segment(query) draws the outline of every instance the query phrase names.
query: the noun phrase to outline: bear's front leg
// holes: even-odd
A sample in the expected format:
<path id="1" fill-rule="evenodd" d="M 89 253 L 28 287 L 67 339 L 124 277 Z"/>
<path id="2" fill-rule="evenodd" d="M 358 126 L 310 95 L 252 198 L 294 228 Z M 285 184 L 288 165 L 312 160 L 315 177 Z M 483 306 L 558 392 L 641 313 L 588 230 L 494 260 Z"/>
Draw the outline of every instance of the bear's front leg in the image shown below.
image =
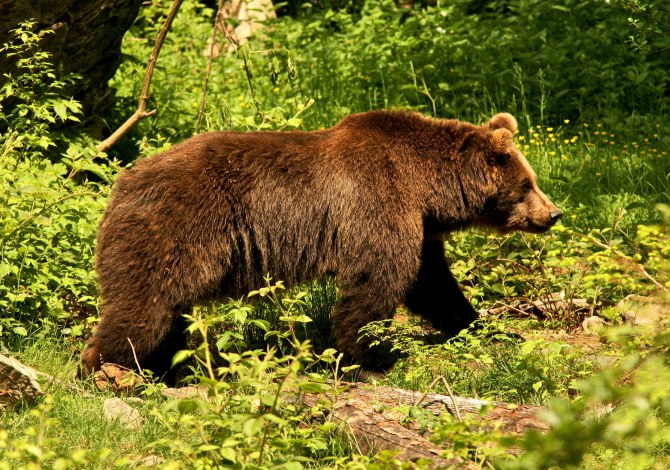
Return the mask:
<path id="1" fill-rule="evenodd" d="M 374 371 L 383 371 L 391 367 L 395 361 L 389 351 L 384 351 L 384 346 L 370 348 L 371 339 L 360 337 L 359 330 L 370 322 L 389 319 L 403 300 L 419 269 L 419 259 L 421 238 L 407 240 L 403 244 L 401 240 L 395 242 L 391 240 L 383 246 L 368 246 L 365 255 L 350 257 L 347 268 L 337 274 L 338 298 L 332 314 L 333 328 L 338 350 L 343 353 L 351 363 L 360 364 L 366 369 Z M 377 257 L 371 257 L 370 253 L 376 253 Z"/>
<path id="2" fill-rule="evenodd" d="M 450 335 L 454 336 L 467 327 L 478 318 L 478 314 L 465 297 L 449 268 L 444 251 L 443 241 L 439 239 L 426 238 L 423 243 L 420 268 L 416 279 L 405 299 L 405 304 L 410 311 L 421 316 L 426 319 L 437 329 Z"/>

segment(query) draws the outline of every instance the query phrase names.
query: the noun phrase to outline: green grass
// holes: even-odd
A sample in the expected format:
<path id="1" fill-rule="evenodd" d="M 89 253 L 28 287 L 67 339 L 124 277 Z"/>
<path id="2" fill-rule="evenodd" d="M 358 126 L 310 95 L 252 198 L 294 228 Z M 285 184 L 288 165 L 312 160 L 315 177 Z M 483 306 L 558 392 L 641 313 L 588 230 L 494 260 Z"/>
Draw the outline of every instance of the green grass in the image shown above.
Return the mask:
<path id="1" fill-rule="evenodd" d="M 91 397 L 65 387 L 60 383 L 41 379 L 46 396 L 37 408 L 25 406 L 14 412 L 4 412 L 0 418 L 0 429 L 9 430 L 9 445 L 4 443 L 1 464 L 11 468 L 21 468 L 31 462 L 53 468 L 57 467 L 59 458 L 65 468 L 109 468 L 124 463 L 131 468 L 137 466 L 136 462 L 153 452 L 147 446 L 164 434 L 165 430 L 150 411 L 161 404 L 159 398 L 148 398 L 142 405 L 133 405 L 140 410 L 144 420 L 142 428 L 135 431 L 127 431 L 117 422 L 110 422 L 104 417 L 103 402 L 113 394 L 94 391 L 90 384 L 77 383 L 87 392 L 94 392 Z M 53 376 L 63 382 L 72 384 L 78 364 L 78 357 L 64 351 L 63 344 L 53 340 L 38 340 L 23 349 L 20 358 L 24 363 Z"/>

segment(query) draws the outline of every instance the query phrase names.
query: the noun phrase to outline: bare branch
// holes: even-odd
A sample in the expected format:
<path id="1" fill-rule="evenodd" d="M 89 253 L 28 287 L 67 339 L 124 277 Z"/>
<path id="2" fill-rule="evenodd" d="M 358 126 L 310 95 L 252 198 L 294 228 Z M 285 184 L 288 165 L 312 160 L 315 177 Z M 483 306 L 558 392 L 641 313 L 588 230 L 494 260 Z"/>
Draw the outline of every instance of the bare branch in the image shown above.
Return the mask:
<path id="1" fill-rule="evenodd" d="M 211 73 L 213 59 L 216 42 L 217 32 L 219 28 L 225 31 L 225 27 L 223 11 L 224 5 L 224 0 L 219 0 L 217 12 L 215 18 L 210 47 L 207 69 L 202 91 L 199 110 L 195 129 L 195 133 L 198 133 L 204 112 L 205 108 L 208 84 Z"/>
<path id="2" fill-rule="evenodd" d="M 175 0 L 161 29 L 158 36 L 147 67 L 137 109 L 133 115 L 111 135 L 97 146 L 98 151 L 105 151 L 112 147 L 122 136 L 140 120 L 155 114 L 157 110 L 146 111 L 146 106 L 149 96 L 149 89 L 153 73 L 158 56 L 172 23 L 181 5 L 183 0 Z"/>

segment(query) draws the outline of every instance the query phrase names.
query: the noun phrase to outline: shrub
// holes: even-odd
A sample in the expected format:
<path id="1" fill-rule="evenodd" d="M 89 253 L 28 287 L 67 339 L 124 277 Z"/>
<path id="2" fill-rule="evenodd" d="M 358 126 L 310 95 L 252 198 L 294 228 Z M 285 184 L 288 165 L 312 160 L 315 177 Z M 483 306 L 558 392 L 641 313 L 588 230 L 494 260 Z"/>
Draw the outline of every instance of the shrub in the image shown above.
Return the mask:
<path id="1" fill-rule="evenodd" d="M 13 32 L 14 42 L 4 45 L 1 51 L 18 57 L 17 70 L 2 87 L 1 96 L 17 98 L 13 110 L 1 117 L 7 129 L 0 136 L 0 334 L 4 342 L 26 336 L 31 328 L 42 327 L 40 334 L 45 334 L 55 328 L 69 335 L 80 335 L 83 328 L 82 319 L 95 316 L 97 290 L 91 268 L 97 223 L 108 191 L 107 183 L 112 177 L 114 166 L 100 164 L 92 141 L 86 137 L 52 130 L 50 126 L 60 121 L 77 120 L 81 106 L 63 93 L 65 81 L 59 80 L 48 53 L 38 50 L 38 35 L 30 31 L 31 23 L 26 23 Z M 104 183 L 89 181 L 89 176 L 96 180 Z"/>

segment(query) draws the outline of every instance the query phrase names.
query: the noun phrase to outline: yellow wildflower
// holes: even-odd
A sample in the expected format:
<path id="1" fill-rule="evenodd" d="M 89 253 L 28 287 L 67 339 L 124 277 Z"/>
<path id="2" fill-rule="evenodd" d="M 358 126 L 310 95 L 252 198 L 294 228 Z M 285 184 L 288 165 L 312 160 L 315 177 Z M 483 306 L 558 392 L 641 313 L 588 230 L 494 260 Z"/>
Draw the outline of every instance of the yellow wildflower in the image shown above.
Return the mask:
<path id="1" fill-rule="evenodd" d="M 570 122 L 570 120 L 569 119 L 565 119 L 563 122 L 566 124 L 569 124 Z"/>

